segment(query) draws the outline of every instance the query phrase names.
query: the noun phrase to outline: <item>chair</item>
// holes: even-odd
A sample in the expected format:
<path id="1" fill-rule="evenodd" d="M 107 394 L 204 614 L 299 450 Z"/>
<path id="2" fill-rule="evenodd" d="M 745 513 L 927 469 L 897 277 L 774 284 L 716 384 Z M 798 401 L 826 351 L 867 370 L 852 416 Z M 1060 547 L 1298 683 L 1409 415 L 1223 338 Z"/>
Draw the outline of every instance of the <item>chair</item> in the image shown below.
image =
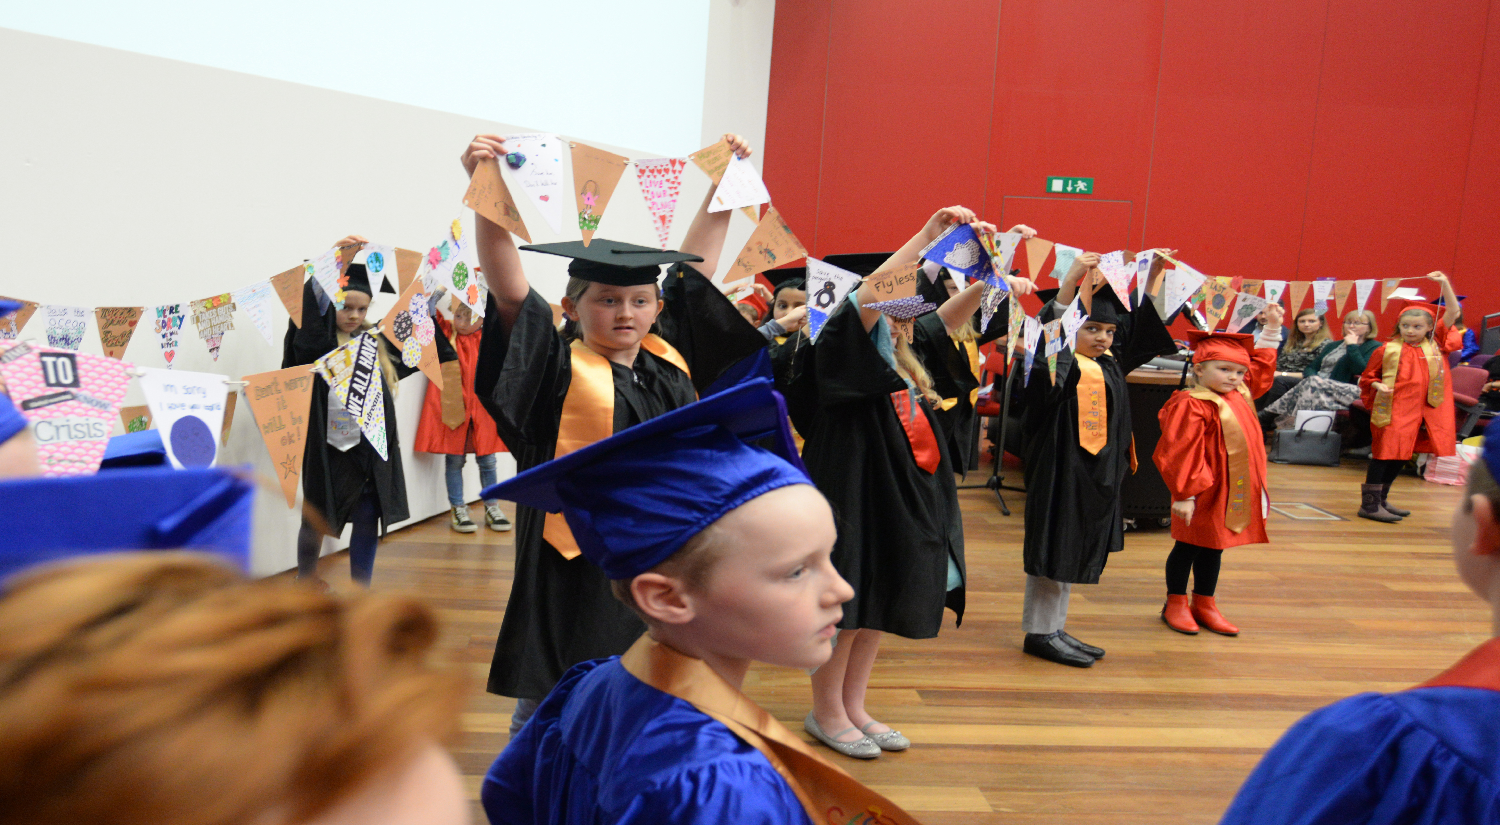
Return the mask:
<path id="1" fill-rule="evenodd" d="M 992 473 L 983 484 L 971 485 L 961 485 L 956 489 L 990 489 L 994 492 L 1003 515 L 1010 516 L 1011 512 L 1001 490 L 1025 492 L 1024 488 L 1005 485 L 1003 467 L 1004 442 L 1014 378 L 1019 369 L 1008 369 L 1005 347 L 990 345 L 982 367 L 981 386 L 988 384 L 991 389 L 988 397 L 982 397 L 976 407 L 976 423 L 979 417 L 999 417 L 999 436 L 993 445 Z M 996 376 L 1003 376 L 1003 382 L 996 381 Z"/>
<path id="2" fill-rule="evenodd" d="M 1500 348 L 1500 322 L 1496 322 L 1500 317 L 1500 313 L 1492 313 L 1483 317 L 1478 335 L 1481 352 L 1487 354 L 1495 354 Z"/>
<path id="3" fill-rule="evenodd" d="M 1479 399 L 1482 392 L 1482 387 L 1489 379 L 1488 371 L 1470 366 L 1458 366 L 1451 369 L 1452 387 L 1456 415 L 1465 416 L 1459 427 L 1457 437 L 1460 441 L 1470 436 L 1474 427 L 1481 419 L 1493 417 L 1494 413 L 1485 410 Z"/>
<path id="4" fill-rule="evenodd" d="M 1493 356 L 1489 354 L 1477 354 L 1468 360 L 1464 365 L 1480 369 L 1486 369 L 1488 363 Z"/>

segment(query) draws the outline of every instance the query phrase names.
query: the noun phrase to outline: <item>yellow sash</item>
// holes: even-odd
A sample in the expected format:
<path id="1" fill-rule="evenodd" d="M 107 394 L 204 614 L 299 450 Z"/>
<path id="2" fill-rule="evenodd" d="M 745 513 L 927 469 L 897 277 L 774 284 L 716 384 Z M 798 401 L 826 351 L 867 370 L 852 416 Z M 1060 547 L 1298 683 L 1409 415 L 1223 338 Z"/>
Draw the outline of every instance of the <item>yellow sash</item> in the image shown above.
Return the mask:
<path id="1" fill-rule="evenodd" d="M 1249 443 L 1232 408 L 1222 395 L 1204 387 L 1197 387 L 1188 391 L 1191 398 L 1213 402 L 1217 406 L 1228 460 L 1228 485 L 1225 521 L 1227 527 L 1235 534 L 1242 532 L 1250 523 L 1250 510 L 1248 504 L 1248 495 L 1250 491 Z M 1237 390 L 1248 400 L 1252 399 L 1248 391 L 1242 384 Z"/>
<path id="2" fill-rule="evenodd" d="M 686 701 L 705 714 L 727 726 L 735 735 L 761 752 L 797 796 L 812 823 L 855 823 L 873 825 L 914 825 L 918 822 L 894 803 L 865 786 L 812 751 L 809 746 L 700 660 L 684 655 L 643 635 L 620 659 L 625 669 L 643 683 Z"/>
<path id="3" fill-rule="evenodd" d="M 1385 344 L 1382 365 L 1382 382 L 1393 390 L 1389 393 L 1377 393 L 1375 407 L 1371 415 L 1373 426 L 1389 426 L 1392 420 L 1394 392 L 1399 372 L 1400 358 L 1406 345 L 1398 340 Z M 1442 405 L 1444 397 L 1444 384 L 1442 368 L 1442 353 L 1432 339 L 1426 339 L 1419 347 L 1428 365 L 1428 387 L 1425 400 L 1429 406 L 1435 408 Z"/>
<path id="4" fill-rule="evenodd" d="M 978 381 L 982 363 L 977 344 L 973 341 L 954 341 L 954 346 L 960 349 L 965 353 L 970 367 L 971 375 Z M 948 411 L 957 406 L 959 397 L 941 399 L 936 408 L 942 411 Z M 972 408 L 976 406 L 980 388 L 977 386 L 969 392 L 969 401 Z"/>
<path id="5" fill-rule="evenodd" d="M 580 339 L 571 343 L 571 377 L 561 414 L 554 458 L 558 458 L 613 435 L 615 389 L 610 361 L 587 347 Z M 545 518 L 543 536 L 566 560 L 576 558 L 581 553 L 562 513 L 548 513 Z M 687 364 L 679 352 L 664 340 L 653 334 L 649 334 L 642 340 L 641 347 L 690 374 Z"/>
<path id="6" fill-rule="evenodd" d="M 1076 365 L 1079 371 L 1079 381 L 1076 389 L 1078 405 L 1078 429 L 1080 446 L 1091 454 L 1097 455 L 1107 443 L 1107 425 L 1108 421 L 1107 392 L 1101 368 L 1095 360 L 1075 351 Z"/>

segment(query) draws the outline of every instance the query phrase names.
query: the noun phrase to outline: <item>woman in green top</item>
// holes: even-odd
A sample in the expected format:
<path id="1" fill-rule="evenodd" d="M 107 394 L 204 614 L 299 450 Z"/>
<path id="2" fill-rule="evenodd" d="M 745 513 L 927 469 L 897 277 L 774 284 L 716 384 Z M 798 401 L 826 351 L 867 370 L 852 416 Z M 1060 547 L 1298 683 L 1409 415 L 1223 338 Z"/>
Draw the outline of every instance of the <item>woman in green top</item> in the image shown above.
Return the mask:
<path id="1" fill-rule="evenodd" d="M 1375 314 L 1366 310 L 1355 310 L 1346 315 L 1343 326 L 1344 336 L 1342 340 L 1329 342 L 1319 349 L 1305 369 L 1303 380 L 1264 411 L 1268 414 L 1291 418 L 1300 410 L 1318 410 L 1335 411 L 1347 408 L 1360 397 L 1358 381 L 1372 353 L 1379 345 Z"/>

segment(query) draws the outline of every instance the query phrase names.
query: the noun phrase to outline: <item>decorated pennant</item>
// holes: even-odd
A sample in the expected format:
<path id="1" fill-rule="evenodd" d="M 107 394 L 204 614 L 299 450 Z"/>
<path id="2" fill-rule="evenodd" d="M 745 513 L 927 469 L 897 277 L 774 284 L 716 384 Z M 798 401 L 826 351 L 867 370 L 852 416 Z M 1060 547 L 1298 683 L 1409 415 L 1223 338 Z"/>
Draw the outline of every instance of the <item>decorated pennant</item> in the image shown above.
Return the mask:
<path id="1" fill-rule="evenodd" d="M 880 270 L 872 274 L 867 280 L 874 294 L 883 302 L 908 298 L 917 295 L 919 273 L 921 265 L 921 261 L 914 261 L 898 267 Z"/>
<path id="2" fill-rule="evenodd" d="M 312 278 L 316 288 L 315 293 L 318 299 L 320 312 L 326 311 L 327 305 L 331 302 L 337 310 L 343 309 L 343 287 L 347 281 L 340 268 L 340 249 L 332 248 L 304 264 L 304 274 Z"/>
<path id="3" fill-rule="evenodd" d="M 1348 281 L 1336 281 L 1333 287 L 1333 302 L 1332 306 L 1335 316 L 1341 315 L 1343 311 L 1343 307 L 1353 288 L 1354 284 Z"/>
<path id="4" fill-rule="evenodd" d="M 997 273 L 1008 274 L 1013 271 L 1018 248 L 1024 237 L 1019 233 L 1000 233 L 993 236 L 979 235 L 981 241 L 989 241 L 984 244 L 991 255 L 991 266 Z"/>
<path id="5" fill-rule="evenodd" d="M 1052 384 L 1056 385 L 1056 379 L 1058 355 L 1062 347 L 1061 324 L 1061 319 L 1055 319 L 1042 325 L 1042 332 L 1045 339 L 1045 355 Z"/>
<path id="6" fill-rule="evenodd" d="M 1239 292 L 1234 307 L 1230 315 L 1230 320 L 1227 328 L 1228 332 L 1239 332 L 1252 323 L 1269 304 L 1265 299 L 1248 292 Z"/>
<path id="7" fill-rule="evenodd" d="M 966 281 L 983 280 L 993 271 L 991 259 L 972 224 L 953 224 L 919 253 L 920 258 L 936 261 L 957 277 L 961 275 Z"/>
<path id="8" fill-rule="evenodd" d="M 269 281 L 260 281 L 231 292 L 231 301 L 235 309 L 244 312 L 249 318 L 256 329 L 271 346 L 277 346 L 276 334 L 271 311 L 273 295 L 273 287 Z"/>
<path id="9" fill-rule="evenodd" d="M 535 206 L 555 235 L 561 234 L 563 225 L 563 208 L 565 200 L 563 154 L 564 141 L 555 134 L 532 133 L 504 137 L 508 153 L 503 160 L 512 177 Z M 509 229 L 517 234 L 530 240 L 524 233 Z M 509 201 L 508 190 L 504 196 Z M 515 218 L 519 224 L 519 213 Z M 400 288 L 405 291 L 404 283 Z"/>
<path id="10" fill-rule="evenodd" d="M 900 319 L 912 319 L 936 310 L 938 305 L 928 302 L 920 296 L 913 295 L 908 297 L 872 302 L 861 307 L 861 309 L 873 309 L 893 318 Z"/>
<path id="11" fill-rule="evenodd" d="M 1136 254 L 1134 263 L 1136 270 L 1135 276 L 1136 280 L 1136 306 L 1145 300 L 1147 288 L 1156 256 L 1154 251 L 1148 250 Z"/>
<path id="12" fill-rule="evenodd" d="M 334 400 L 354 418 L 364 436 L 384 461 L 388 460 L 384 409 L 383 386 L 378 357 L 379 342 L 375 336 L 366 333 L 353 338 L 316 361 L 313 368 L 330 387 Z"/>
<path id="13" fill-rule="evenodd" d="M 727 140 L 721 140 L 716 143 L 689 155 L 689 159 L 702 171 L 707 175 L 715 187 L 719 184 L 733 156 L 733 152 Z"/>
<path id="14" fill-rule="evenodd" d="M 1099 268 L 1107 281 L 1127 310 L 1132 307 L 1131 284 L 1136 274 L 1136 266 L 1133 257 L 1128 260 L 1124 252 L 1115 250 L 1101 257 Z"/>
<path id="15" fill-rule="evenodd" d="M 9 347 L 0 357 L 0 377 L 13 404 L 28 420 L 42 474 L 48 476 L 86 475 L 97 471 L 129 383 L 128 364 L 108 357 L 37 346 L 22 342 Z"/>
<path id="16" fill-rule="evenodd" d="M 638 182 L 659 239 L 660 246 L 664 249 L 668 248 L 671 225 L 674 217 L 681 185 L 681 180 L 687 161 L 682 158 L 663 158 L 659 159 L 644 159 L 635 161 Z"/>
<path id="17" fill-rule="evenodd" d="M 1360 310 L 1365 310 L 1369 299 L 1373 292 L 1376 281 L 1373 279 L 1361 279 L 1355 281 L 1355 289 L 1357 308 Z"/>
<path id="18" fill-rule="evenodd" d="M 1164 298 L 1163 309 L 1165 314 L 1169 316 L 1185 303 L 1189 302 L 1205 285 L 1207 278 L 1191 266 L 1179 262 L 1175 268 L 1166 272 L 1164 278 Z"/>
<path id="19" fill-rule="evenodd" d="M 186 317 L 181 304 L 170 304 L 155 307 L 154 329 L 158 337 L 163 356 L 170 369 L 175 359 L 179 333 Z"/>
<path id="20" fill-rule="evenodd" d="M 1287 288 L 1288 282 L 1283 280 L 1267 280 L 1263 282 L 1264 294 L 1268 303 L 1280 303 L 1283 296 Z"/>
<path id="21" fill-rule="evenodd" d="M 1319 315 L 1325 314 L 1330 310 L 1329 301 L 1334 283 L 1331 279 L 1320 279 L 1312 282 L 1313 305 Z"/>
<path id="22" fill-rule="evenodd" d="M 980 318 L 981 329 L 987 329 L 994 314 L 998 311 L 1000 304 L 1009 297 L 1015 302 L 1008 289 L 1004 286 L 1003 282 L 999 284 L 986 282 L 982 291 L 980 307 L 981 319 Z"/>
<path id="23" fill-rule="evenodd" d="M 394 344 L 401 348 L 403 362 L 406 366 L 419 368 L 440 390 L 445 387 L 435 344 L 436 329 L 430 314 L 428 297 L 423 291 L 421 281 L 414 279 L 382 321 L 383 334 Z"/>
<path id="24" fill-rule="evenodd" d="M 1029 279 L 1033 281 L 1039 281 L 1042 275 L 1051 271 L 1056 264 L 1055 257 L 1056 246 L 1053 242 L 1037 237 L 1024 240 L 1022 245 L 1026 259 L 1027 266 L 1025 270 Z"/>
<path id="25" fill-rule="evenodd" d="M 1057 243 L 1053 247 L 1054 257 L 1054 265 L 1050 275 L 1055 279 L 1061 281 L 1071 268 L 1077 256 L 1083 253 L 1082 249 L 1069 246 L 1065 244 Z"/>
<path id="26" fill-rule="evenodd" d="M 223 415 L 223 420 L 220 431 L 220 447 L 227 446 L 228 435 L 232 426 L 232 422 L 236 406 L 237 396 L 234 392 L 229 392 L 226 397 Z"/>
<path id="27" fill-rule="evenodd" d="M 377 276 L 379 279 L 381 292 L 394 292 L 389 276 L 396 271 L 395 250 L 393 246 L 374 244 L 366 244 L 364 248 L 364 263 L 372 288 L 377 282 Z"/>
<path id="28" fill-rule="evenodd" d="M 224 375 L 159 369 L 145 369 L 139 381 L 171 464 L 178 469 L 213 466 L 217 459 L 226 403 L 227 387 Z"/>
<path id="29" fill-rule="evenodd" d="M 30 318 L 40 305 L 35 302 L 1 296 L 0 299 L 14 301 L 21 304 L 20 308 L 13 313 L 0 319 L 0 340 L 16 340 Z"/>
<path id="30" fill-rule="evenodd" d="M 809 256 L 806 261 L 807 272 L 806 287 L 809 336 L 812 341 L 816 340 L 827 319 L 852 290 L 862 282 L 861 276 Z"/>
<path id="31" fill-rule="evenodd" d="M 1231 301 L 1237 293 L 1233 288 L 1233 278 L 1220 276 L 1209 278 L 1205 283 L 1204 315 L 1207 329 L 1212 331 L 1217 329 L 1220 321 L 1231 311 Z"/>
<path id="32" fill-rule="evenodd" d="M 1069 306 L 1067 310 L 1061 318 L 1064 344 L 1069 350 L 1076 349 L 1076 335 L 1089 316 L 1083 309 L 1083 298 L 1080 294 Z"/>
<path id="33" fill-rule="evenodd" d="M 232 292 L 190 302 L 194 323 L 198 330 L 200 336 L 206 343 L 213 360 L 217 361 L 223 336 L 226 331 L 233 329 L 232 313 L 235 308 Z"/>
<path id="34" fill-rule="evenodd" d="M 1381 302 L 1381 313 L 1385 312 L 1387 308 L 1388 302 L 1392 293 L 1396 291 L 1399 287 L 1401 279 L 1385 279 L 1382 281 Z"/>
<path id="35" fill-rule="evenodd" d="M 578 225 L 581 232 L 584 245 L 588 246 L 598 227 L 600 219 L 625 169 L 628 158 L 580 143 L 574 143 L 572 153 L 573 177 L 578 215 Z"/>
<path id="36" fill-rule="evenodd" d="M 1042 332 L 1042 326 L 1038 319 L 1029 316 L 1025 317 L 1024 339 L 1025 362 L 1023 370 L 1023 386 L 1029 386 L 1029 378 L 1033 367 L 1038 345 Z"/>
<path id="37" fill-rule="evenodd" d="M 1259 296 L 1263 281 L 1259 279 L 1244 279 L 1241 284 L 1240 291 L 1255 296 Z"/>
<path id="38" fill-rule="evenodd" d="M 1293 315 L 1300 310 L 1301 306 L 1304 301 L 1310 286 L 1310 282 L 1304 281 L 1290 281 L 1288 290 L 1289 300 L 1287 307 L 1288 314 Z"/>
<path id="39" fill-rule="evenodd" d="M 781 266 L 806 257 L 806 251 L 774 206 L 768 210 L 738 255 L 726 279 L 732 281 L 744 277 L 750 277 L 767 270 Z"/>
<path id="40" fill-rule="evenodd" d="M 140 405 L 120 408 L 120 417 L 124 432 L 128 434 L 145 431 L 151 428 L 151 414 L 147 405 Z"/>
<path id="41" fill-rule="evenodd" d="M 81 345 L 87 323 L 88 310 L 86 308 L 60 305 L 45 305 L 43 309 L 48 345 L 55 348 L 77 351 Z"/>
<path id="42" fill-rule="evenodd" d="M 737 208 L 754 207 L 769 201 L 770 196 L 760 175 L 748 158 L 732 155 L 716 187 L 708 208 L 708 212 L 719 212 Z M 759 219 L 757 214 L 752 216 L 752 220 Z"/>
<path id="43" fill-rule="evenodd" d="M 530 242 L 530 234 L 502 177 L 496 159 L 483 159 L 478 163 L 470 180 L 470 185 L 463 198 L 464 204 L 496 225 Z M 402 263 L 398 252 L 396 263 L 398 269 Z M 400 289 L 405 290 L 404 282 Z"/>
<path id="44" fill-rule="evenodd" d="M 272 286 L 295 325 L 300 327 L 302 323 L 303 281 L 305 274 L 305 267 L 300 265 L 283 272 L 269 279 Z"/>
<path id="45" fill-rule="evenodd" d="M 144 307 L 101 307 L 94 310 L 102 347 L 106 356 L 115 359 L 121 359 L 144 311 Z"/>
<path id="46" fill-rule="evenodd" d="M 1008 301 L 1009 307 L 1009 312 L 1007 330 L 1007 362 L 1012 357 L 1023 332 L 1026 318 L 1025 311 L 1018 297 L 1011 294 Z M 986 329 L 989 324 L 985 324 Z"/>
<path id="47" fill-rule="evenodd" d="M 244 393 L 267 450 L 289 507 L 294 507 L 301 478 L 313 381 L 313 374 L 306 365 L 246 376 Z"/>

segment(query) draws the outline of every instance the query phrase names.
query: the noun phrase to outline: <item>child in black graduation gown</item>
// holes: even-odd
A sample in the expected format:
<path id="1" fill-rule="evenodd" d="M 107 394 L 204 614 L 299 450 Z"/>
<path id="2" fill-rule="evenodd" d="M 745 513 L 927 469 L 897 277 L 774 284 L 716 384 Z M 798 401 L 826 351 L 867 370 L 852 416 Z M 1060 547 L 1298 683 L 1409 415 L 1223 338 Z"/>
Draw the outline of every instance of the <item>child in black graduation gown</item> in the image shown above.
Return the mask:
<path id="1" fill-rule="evenodd" d="M 380 377 L 383 383 L 387 458 L 382 459 L 321 378 L 315 375 L 309 410 L 303 468 L 304 515 L 297 542 L 298 578 L 314 578 L 325 534 L 338 537 L 347 524 L 353 523 L 349 548 L 351 578 L 369 586 L 378 543 L 391 524 L 409 517 L 394 402 L 398 380 L 416 371 L 403 365 L 399 352 L 381 335 Z M 304 284 L 302 326 L 290 323 L 284 342 L 283 368 L 311 364 L 360 333 L 374 329 L 365 319 L 372 293 L 364 265 L 349 264 L 345 308 L 338 310 L 330 300 L 322 310 L 312 278 Z M 439 335 L 440 360 L 456 359 L 456 354 Z M 354 235 L 339 242 L 340 247 L 364 243 L 363 239 Z"/>
<path id="2" fill-rule="evenodd" d="M 1078 333 L 1076 353 L 1065 346 L 1057 357 L 1056 382 L 1052 382 L 1045 356 L 1038 354 L 1026 388 L 1022 432 L 1026 490 L 1024 562 L 1027 577 L 1023 613 L 1024 646 L 1026 653 L 1065 665 L 1089 668 L 1105 651 L 1075 639 L 1064 630 L 1071 585 L 1097 583 L 1110 553 L 1123 548 L 1123 519 L 1119 490 L 1135 464 L 1126 374 L 1153 358 L 1176 349 L 1151 300 L 1143 300 L 1129 312 L 1107 283 L 1092 295 L 1090 315 Z M 1056 292 L 1039 293 L 1047 302 L 1037 318 L 1044 323 L 1063 315 L 1080 287 L 1079 283 L 1099 262 L 1096 252 L 1079 255 Z"/>
<path id="3" fill-rule="evenodd" d="M 525 248 L 572 258 L 563 310 L 568 319 L 562 332 L 553 327 L 551 307 L 528 283 L 511 234 L 476 214 L 476 246 L 490 289 L 474 388 L 522 471 L 695 400 L 724 370 L 765 346 L 765 340 L 702 273 L 713 273 L 722 250 L 729 212 L 708 213 L 706 197 L 678 253 L 594 238 L 588 248 L 577 242 Z M 490 692 L 519 699 L 512 723 L 513 734 L 568 668 L 579 662 L 623 653 L 645 629 L 637 616 L 614 599 L 608 582 L 596 567 L 579 557 L 565 522 L 530 507 L 517 506 L 515 575 L 486 687 Z M 495 136 L 477 136 L 462 158 L 467 171 L 506 154 L 502 139 Z M 731 147 L 743 157 L 750 153 L 743 139 L 730 135 Z M 661 264 L 674 263 L 663 290 L 657 288 Z"/>

